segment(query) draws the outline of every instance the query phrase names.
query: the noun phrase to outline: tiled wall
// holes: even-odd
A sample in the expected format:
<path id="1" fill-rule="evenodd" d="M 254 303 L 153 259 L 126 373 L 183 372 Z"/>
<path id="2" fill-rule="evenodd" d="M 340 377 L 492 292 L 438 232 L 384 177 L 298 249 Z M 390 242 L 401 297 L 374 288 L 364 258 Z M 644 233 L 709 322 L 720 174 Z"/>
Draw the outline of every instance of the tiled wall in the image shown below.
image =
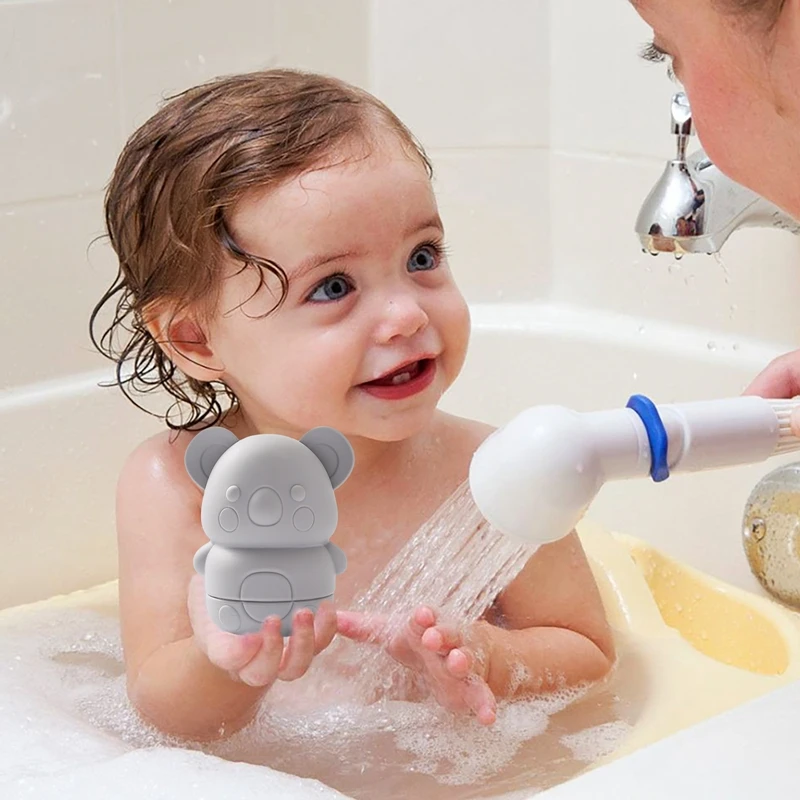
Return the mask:
<path id="1" fill-rule="evenodd" d="M 669 131 L 669 99 L 676 88 L 667 80 L 665 66 L 647 64 L 636 58 L 637 49 L 652 36 L 625 0 L 554 0 L 550 3 L 551 83 L 551 194 L 553 275 L 552 298 L 559 301 L 604 308 L 636 316 L 651 317 L 745 337 L 750 336 L 784 343 L 787 348 L 800 340 L 800 240 L 780 231 L 751 230 L 736 232 L 722 252 L 723 267 L 708 256 L 685 257 L 679 264 L 666 256 L 656 258 L 642 254 L 631 230 L 642 201 L 663 169 L 664 160 L 675 155 L 674 140 Z"/>
<path id="2" fill-rule="evenodd" d="M 102 232 L 102 193 L 124 140 L 155 110 L 160 98 L 216 75 L 276 65 L 290 65 L 330 72 L 362 85 L 368 82 L 367 0 L 226 0 L 225 4 L 206 0 L 0 0 L 0 507 L 4 512 L 0 531 L 0 607 L 106 580 L 117 571 L 113 526 L 114 484 L 123 459 L 137 443 L 163 425 L 130 406 L 115 389 L 93 388 L 109 365 L 92 348 L 87 335 L 89 311 L 110 283 L 117 267 L 106 243 L 89 244 Z"/>
<path id="3" fill-rule="evenodd" d="M 550 107 L 548 3 L 543 0 L 433 0 L 373 0 L 371 24 L 371 89 L 394 109 L 423 142 L 433 160 L 441 208 L 452 253 L 451 262 L 462 290 L 470 301 L 527 300 L 547 293 L 550 280 L 550 228 L 549 177 Z"/>
<path id="4" fill-rule="evenodd" d="M 438 186 L 453 253 L 452 265 L 470 301 L 542 299 L 617 312 L 647 321 L 647 317 L 729 334 L 728 338 L 753 337 L 789 346 L 800 339 L 800 240 L 778 231 L 738 231 L 723 251 L 722 264 L 710 257 L 653 258 L 642 253 L 632 228 L 642 202 L 676 148 L 669 130 L 669 101 L 676 89 L 663 66 L 647 64 L 636 56 L 651 34 L 625 0 L 374 0 L 371 24 L 371 88 L 398 111 L 430 150 L 439 175 Z"/>
<path id="5" fill-rule="evenodd" d="M 686 258 L 680 265 L 642 255 L 632 229 L 637 210 L 674 146 L 668 131 L 668 99 L 674 90 L 661 67 L 643 64 L 635 55 L 649 34 L 625 0 L 227 0 L 0 0 L 0 493 L 0 507 L 11 510 L 0 533 L 6 564 L 29 558 L 32 537 L 38 542 L 36 570 L 55 577 L 64 559 L 74 557 L 60 530 L 75 524 L 96 532 L 99 556 L 85 553 L 84 584 L 113 574 L 113 548 L 109 547 L 115 473 L 126 451 L 161 424 L 132 409 L 111 390 L 91 390 L 96 371 L 108 368 L 87 342 L 88 311 L 115 274 L 115 263 L 105 243 L 89 244 L 102 230 L 102 192 L 124 139 L 154 110 L 160 97 L 219 74 L 281 64 L 327 71 L 369 88 L 395 109 L 431 153 L 456 276 L 471 302 L 550 300 L 683 324 L 792 344 L 800 339 L 798 240 L 779 232 L 751 231 L 737 234 L 723 254 L 727 272 L 709 257 Z M 30 575 L 0 573 L 0 605 L 24 592 Z M 97 449 L 89 448 L 86 431 L 106 433 Z M 81 485 L 64 481 L 80 458 Z"/>
<path id="6" fill-rule="evenodd" d="M 301 64 L 364 83 L 367 75 L 366 4 L 360 0 L 337 0 L 333 3 L 286 0 L 230 0 L 224 4 L 191 0 L 34 0 L 0 3 L 0 242 L 4 290 L 0 294 L 0 339 L 3 356 L 0 390 L 103 366 L 86 339 L 88 312 L 114 275 L 114 260 L 105 244 L 97 243 L 86 253 L 90 241 L 102 232 L 102 192 L 125 139 L 154 111 L 160 98 L 217 75 L 279 64 Z"/>

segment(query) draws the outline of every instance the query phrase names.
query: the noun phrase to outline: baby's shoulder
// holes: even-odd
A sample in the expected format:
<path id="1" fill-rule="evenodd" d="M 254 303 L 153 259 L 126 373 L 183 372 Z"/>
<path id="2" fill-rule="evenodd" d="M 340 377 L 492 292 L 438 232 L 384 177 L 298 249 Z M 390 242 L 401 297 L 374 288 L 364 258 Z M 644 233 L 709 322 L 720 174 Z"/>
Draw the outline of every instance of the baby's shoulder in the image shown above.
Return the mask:
<path id="1" fill-rule="evenodd" d="M 440 412 L 434 434 L 434 449 L 429 465 L 431 475 L 436 476 L 435 481 L 449 491 L 466 479 L 473 455 L 482 442 L 494 431 L 494 427 L 483 422 Z"/>
<path id="2" fill-rule="evenodd" d="M 179 499 L 193 506 L 201 503 L 201 496 L 188 474 L 184 462 L 186 448 L 196 433 L 166 430 L 158 433 L 141 442 L 129 455 L 124 463 L 117 482 L 117 503 L 125 506 L 129 500 L 140 503 L 158 502 L 168 499 Z"/>
<path id="3" fill-rule="evenodd" d="M 444 450 L 450 453 L 463 453 L 464 457 L 470 458 L 474 452 L 487 437 L 494 431 L 495 427 L 481 421 L 461 417 L 441 412 L 438 439 Z"/>

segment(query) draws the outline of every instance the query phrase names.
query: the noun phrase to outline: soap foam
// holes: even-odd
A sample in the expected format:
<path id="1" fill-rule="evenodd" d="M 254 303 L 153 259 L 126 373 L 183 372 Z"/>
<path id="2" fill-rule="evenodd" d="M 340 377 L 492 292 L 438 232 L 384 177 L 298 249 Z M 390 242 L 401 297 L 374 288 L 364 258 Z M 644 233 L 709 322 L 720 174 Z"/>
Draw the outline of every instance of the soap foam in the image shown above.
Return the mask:
<path id="1" fill-rule="evenodd" d="M 449 714 L 430 699 L 420 703 L 388 699 L 365 707 L 346 699 L 348 677 L 315 667 L 300 681 L 275 684 L 252 725 L 228 739 L 202 748 L 167 737 L 142 721 L 127 699 L 118 621 L 114 616 L 86 608 L 66 609 L 46 606 L 0 618 L 0 796 L 5 800 L 113 796 L 115 800 L 226 796 L 234 790 L 237 798 L 276 796 L 289 799 L 348 797 L 393 800 L 415 795 L 427 798 L 529 797 L 535 788 L 547 788 L 585 769 L 582 761 L 571 758 L 563 737 L 586 726 L 581 709 L 584 702 L 591 718 L 599 698 L 606 697 L 603 722 L 614 722 L 618 712 L 607 689 L 583 686 L 498 706 L 497 724 L 484 728 L 474 718 Z M 620 725 L 605 732 L 623 731 Z"/>
<path id="2" fill-rule="evenodd" d="M 563 736 L 560 741 L 571 750 L 574 758 L 581 761 L 591 763 L 613 753 L 632 730 L 631 725 L 623 720 L 617 720 Z"/>

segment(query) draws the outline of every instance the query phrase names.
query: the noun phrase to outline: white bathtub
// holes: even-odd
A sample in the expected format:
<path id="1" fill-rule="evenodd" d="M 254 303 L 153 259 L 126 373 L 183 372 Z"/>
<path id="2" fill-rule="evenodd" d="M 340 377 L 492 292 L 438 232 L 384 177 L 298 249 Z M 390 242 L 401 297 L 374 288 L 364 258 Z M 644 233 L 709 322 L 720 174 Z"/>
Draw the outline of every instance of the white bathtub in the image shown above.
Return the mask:
<path id="1" fill-rule="evenodd" d="M 553 402 L 582 410 L 622 407 L 632 393 L 645 393 L 660 403 L 736 396 L 753 375 L 783 348 L 759 342 L 735 342 L 703 332 L 647 323 L 643 330 L 640 320 L 552 306 L 498 304 L 472 307 L 474 335 L 463 374 L 442 401 L 444 409 L 499 425 L 528 405 Z M 0 502 L 6 514 L 0 536 L 4 557 L 0 563 L 0 609 L 95 585 L 117 576 L 113 515 L 114 485 L 122 460 L 138 441 L 160 428 L 160 423 L 130 406 L 115 389 L 96 389 L 106 373 L 77 382 L 60 383 L 0 396 Z M 740 527 L 743 505 L 751 488 L 773 465 L 759 465 L 694 476 L 680 476 L 658 486 L 644 480 L 607 486 L 588 515 L 608 528 L 636 535 L 682 561 L 747 590 L 762 593 L 748 567 L 741 544 Z M 588 776 L 599 776 L 607 769 L 625 769 L 625 758 Z M 563 785 L 560 796 L 569 797 L 571 783 Z"/>

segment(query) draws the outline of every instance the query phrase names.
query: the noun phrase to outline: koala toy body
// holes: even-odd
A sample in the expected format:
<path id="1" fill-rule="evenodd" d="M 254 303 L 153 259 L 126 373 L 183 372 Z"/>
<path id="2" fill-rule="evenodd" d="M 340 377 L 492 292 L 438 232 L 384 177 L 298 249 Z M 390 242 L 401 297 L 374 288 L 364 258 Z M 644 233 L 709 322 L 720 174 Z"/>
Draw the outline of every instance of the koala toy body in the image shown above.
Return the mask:
<path id="1" fill-rule="evenodd" d="M 333 598 L 336 576 L 346 569 L 346 557 L 342 550 L 329 541 L 336 529 L 338 514 L 334 491 L 351 473 L 354 463 L 353 450 L 346 438 L 333 428 L 315 427 L 299 440 L 276 434 L 253 435 L 240 440 L 229 430 L 215 426 L 199 432 L 186 449 L 185 464 L 190 477 L 204 492 L 201 510 L 201 524 L 210 541 L 194 554 L 194 569 L 205 577 L 206 605 L 211 619 L 224 631 L 241 634 L 259 631 L 267 616 L 281 617 L 283 637 L 291 634 L 293 614 L 302 607 L 317 610 L 321 601 Z"/>

